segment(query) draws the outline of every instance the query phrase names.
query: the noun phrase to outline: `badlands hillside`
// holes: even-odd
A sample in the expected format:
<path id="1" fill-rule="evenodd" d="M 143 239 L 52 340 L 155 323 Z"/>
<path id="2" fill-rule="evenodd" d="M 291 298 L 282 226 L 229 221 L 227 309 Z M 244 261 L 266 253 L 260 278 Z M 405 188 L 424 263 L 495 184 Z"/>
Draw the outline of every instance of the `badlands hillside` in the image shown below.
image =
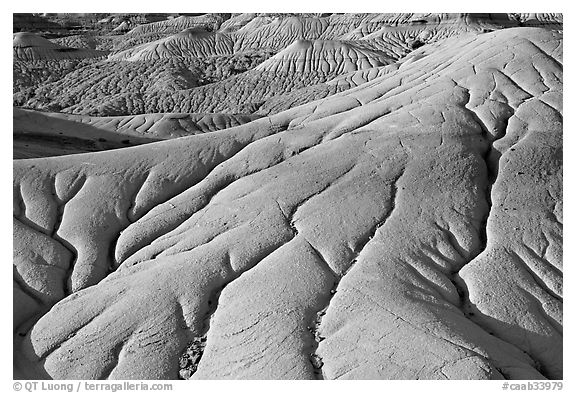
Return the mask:
<path id="1" fill-rule="evenodd" d="M 14 15 L 14 101 L 13 222 L 14 228 L 13 375 L 19 379 L 563 379 L 563 170 L 563 29 L 562 14 L 384 14 Z"/>

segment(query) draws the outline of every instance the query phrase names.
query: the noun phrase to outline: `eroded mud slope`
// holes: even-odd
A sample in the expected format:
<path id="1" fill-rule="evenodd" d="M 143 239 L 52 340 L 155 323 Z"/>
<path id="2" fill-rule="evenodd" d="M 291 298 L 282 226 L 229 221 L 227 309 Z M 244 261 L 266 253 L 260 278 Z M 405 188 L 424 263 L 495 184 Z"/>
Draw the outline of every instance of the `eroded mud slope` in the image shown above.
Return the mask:
<path id="1" fill-rule="evenodd" d="M 562 378 L 562 34 L 544 29 L 523 27 L 445 39 L 432 50 L 384 74 L 338 94 L 233 128 L 113 151 L 14 162 L 14 376 L 18 378 L 147 379 L 204 378 L 347 379 L 519 379 Z"/>

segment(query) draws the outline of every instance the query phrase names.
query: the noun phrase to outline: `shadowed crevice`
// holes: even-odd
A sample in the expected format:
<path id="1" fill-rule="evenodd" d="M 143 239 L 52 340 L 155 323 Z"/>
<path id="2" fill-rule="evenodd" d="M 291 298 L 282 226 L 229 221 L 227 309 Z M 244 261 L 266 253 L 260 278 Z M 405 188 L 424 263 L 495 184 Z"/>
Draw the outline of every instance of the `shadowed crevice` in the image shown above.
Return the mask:
<path id="1" fill-rule="evenodd" d="M 324 362 L 322 358 L 318 353 L 318 345 L 325 338 L 321 334 L 322 319 L 330 310 L 331 303 L 334 296 L 337 293 L 339 285 L 346 276 L 353 268 L 361 256 L 365 248 L 376 235 L 379 229 L 385 225 L 395 210 L 397 202 L 398 192 L 398 184 L 404 173 L 404 169 L 398 176 L 392 180 L 390 187 L 390 198 L 391 204 L 385 215 L 381 219 L 369 232 L 359 244 L 358 249 L 347 270 L 342 275 L 336 275 L 336 280 L 327 299 L 325 306 L 315 313 L 315 316 L 308 327 L 312 335 L 312 351 L 309 356 L 311 363 L 313 367 L 315 376 L 319 379 L 326 379 L 323 370 Z M 322 256 L 320 260 L 324 260 Z"/>

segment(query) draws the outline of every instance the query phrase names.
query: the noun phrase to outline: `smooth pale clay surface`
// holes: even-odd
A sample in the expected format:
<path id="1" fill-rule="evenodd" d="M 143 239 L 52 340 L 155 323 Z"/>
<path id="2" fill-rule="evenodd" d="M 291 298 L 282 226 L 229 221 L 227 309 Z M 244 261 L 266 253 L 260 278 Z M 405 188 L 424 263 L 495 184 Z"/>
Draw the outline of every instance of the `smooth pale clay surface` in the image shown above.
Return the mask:
<path id="1" fill-rule="evenodd" d="M 468 34 L 442 40 L 396 67 L 375 74 L 337 94 L 229 129 L 113 151 L 14 162 L 14 228 L 15 275 L 14 378 L 42 378 L 177 379 L 178 359 L 192 339 L 206 334 L 206 347 L 193 378 L 324 379 L 562 379 L 562 34 L 539 28 L 511 28 L 483 34 Z M 314 368 L 311 354 L 322 363 Z"/>

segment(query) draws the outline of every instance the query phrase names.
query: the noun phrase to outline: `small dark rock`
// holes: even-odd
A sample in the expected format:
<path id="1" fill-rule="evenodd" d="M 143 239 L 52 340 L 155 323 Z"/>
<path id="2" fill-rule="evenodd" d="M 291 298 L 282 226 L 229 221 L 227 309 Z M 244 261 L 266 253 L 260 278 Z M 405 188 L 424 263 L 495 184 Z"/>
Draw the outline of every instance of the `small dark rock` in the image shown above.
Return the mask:
<path id="1" fill-rule="evenodd" d="M 315 369 L 319 369 L 323 366 L 323 362 L 321 358 L 317 355 L 315 354 L 311 354 L 310 358 L 312 364 Z"/>
<path id="2" fill-rule="evenodd" d="M 414 40 L 410 45 L 411 49 L 414 50 L 419 48 L 425 45 L 422 41 L 418 40 Z"/>

